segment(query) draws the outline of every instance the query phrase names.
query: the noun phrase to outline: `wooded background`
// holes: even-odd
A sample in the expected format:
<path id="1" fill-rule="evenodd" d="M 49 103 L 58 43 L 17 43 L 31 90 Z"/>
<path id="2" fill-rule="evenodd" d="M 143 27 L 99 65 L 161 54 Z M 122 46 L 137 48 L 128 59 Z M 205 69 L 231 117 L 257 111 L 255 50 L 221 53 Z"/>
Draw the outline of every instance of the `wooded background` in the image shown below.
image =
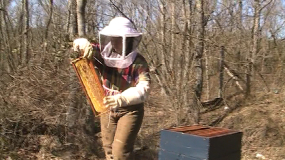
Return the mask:
<path id="1" fill-rule="evenodd" d="M 14 138 L 25 135 L 56 132 L 58 137 L 65 139 L 76 124 L 91 124 L 84 128 L 88 131 L 94 130 L 94 118 L 89 109 L 75 75 L 69 63 L 72 56 L 71 43 L 75 38 L 84 37 L 94 42 L 98 42 L 98 31 L 108 24 L 111 19 L 117 16 L 125 16 L 134 22 L 136 28 L 144 34 L 139 51 L 147 60 L 150 66 L 153 87 L 159 90 L 158 95 L 166 97 L 169 109 L 178 117 L 174 123 L 178 125 L 186 123 L 201 123 L 200 114 L 214 110 L 219 105 L 226 105 L 229 109 L 209 125 L 213 125 L 239 106 L 246 100 L 260 92 L 272 92 L 277 93 L 282 91 L 285 63 L 284 49 L 285 27 L 285 0 L 280 0 L 87 0 L 0 0 L 0 83 L 1 133 L 0 142 L 1 152 L 15 148 L 25 144 L 26 136 L 20 142 L 14 143 Z M 150 96 L 150 102 L 155 100 Z M 49 124 L 55 126 L 50 128 Z"/>

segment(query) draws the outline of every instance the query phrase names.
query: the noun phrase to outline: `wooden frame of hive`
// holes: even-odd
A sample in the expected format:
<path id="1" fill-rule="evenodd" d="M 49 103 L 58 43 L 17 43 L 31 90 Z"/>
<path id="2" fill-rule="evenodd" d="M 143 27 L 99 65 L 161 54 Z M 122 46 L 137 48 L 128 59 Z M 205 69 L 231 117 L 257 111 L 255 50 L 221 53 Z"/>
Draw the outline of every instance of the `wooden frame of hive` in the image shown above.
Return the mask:
<path id="1" fill-rule="evenodd" d="M 76 71 L 77 76 L 79 79 L 82 87 L 91 105 L 92 110 L 95 115 L 100 115 L 100 113 L 104 113 L 108 109 L 103 105 L 104 91 L 99 78 L 97 74 L 96 73 L 93 63 L 89 60 L 81 57 L 76 59 L 71 62 L 75 71 Z"/>

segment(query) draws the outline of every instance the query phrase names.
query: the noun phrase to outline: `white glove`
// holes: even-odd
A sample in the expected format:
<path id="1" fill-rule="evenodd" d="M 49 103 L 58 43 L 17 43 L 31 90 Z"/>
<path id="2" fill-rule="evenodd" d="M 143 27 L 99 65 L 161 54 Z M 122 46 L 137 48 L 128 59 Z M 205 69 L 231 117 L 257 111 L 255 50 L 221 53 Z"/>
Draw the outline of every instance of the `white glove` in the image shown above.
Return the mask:
<path id="1" fill-rule="evenodd" d="M 126 104 L 126 99 L 120 94 L 116 94 L 118 95 L 104 97 L 103 101 L 103 105 L 104 104 L 106 108 L 110 108 L 110 110 L 116 111 L 119 107 L 126 106 L 127 102 Z"/>
<path id="2" fill-rule="evenodd" d="M 106 108 L 110 107 L 110 109 L 115 111 L 120 107 L 138 104 L 144 102 L 148 95 L 149 89 L 149 82 L 147 81 L 141 81 L 135 86 L 137 87 L 131 87 L 119 94 L 112 96 L 108 96 L 103 99 L 103 102 Z"/>
<path id="3" fill-rule="evenodd" d="M 77 38 L 79 39 L 75 39 L 73 43 L 73 50 L 78 52 L 83 53 L 83 57 L 86 58 L 90 59 L 92 56 L 93 48 L 91 44 L 87 39 L 83 38 Z"/>

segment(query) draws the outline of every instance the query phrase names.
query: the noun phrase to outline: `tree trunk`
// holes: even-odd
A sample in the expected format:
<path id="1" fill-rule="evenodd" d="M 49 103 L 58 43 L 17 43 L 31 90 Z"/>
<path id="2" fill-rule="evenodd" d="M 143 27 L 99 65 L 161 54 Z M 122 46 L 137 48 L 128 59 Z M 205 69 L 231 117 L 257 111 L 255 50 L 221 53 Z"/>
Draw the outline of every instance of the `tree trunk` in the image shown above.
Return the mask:
<path id="1" fill-rule="evenodd" d="M 189 49 L 186 47 L 187 43 L 187 38 L 188 32 L 187 34 L 188 26 L 188 21 L 187 17 L 185 0 L 182 0 L 182 2 L 183 6 L 182 6 L 183 24 L 181 44 L 180 46 L 182 50 L 178 50 L 173 53 L 173 57 L 178 60 L 173 61 L 175 65 L 172 70 L 176 72 L 176 83 L 173 83 L 177 86 L 175 86 L 176 90 L 177 103 L 175 102 L 179 110 L 179 113 L 177 117 L 178 125 L 185 123 L 186 122 L 187 124 L 189 120 L 187 117 L 187 111 L 185 115 L 185 110 L 188 103 L 186 101 L 185 96 L 189 96 L 190 95 L 185 95 L 189 89 L 189 88 L 186 87 L 187 82 L 186 78 L 187 78 L 184 74 L 183 66 L 184 68 L 186 64 L 186 59 L 189 59 L 187 50 Z M 179 43 L 175 43 L 175 39 L 173 37 L 172 43 L 175 47 L 175 45 L 179 46 Z M 175 17 L 172 18 L 174 19 L 172 23 L 175 23 Z M 175 9 L 175 5 L 173 1 L 172 4 Z"/>
<path id="2" fill-rule="evenodd" d="M 199 24 L 198 31 L 198 40 L 197 44 L 195 48 L 194 65 L 196 74 L 195 77 L 196 83 L 194 88 L 193 107 L 194 119 L 195 123 L 199 123 L 200 119 L 200 103 L 202 91 L 203 81 L 203 75 L 202 60 L 204 49 L 204 38 L 205 24 L 204 5 L 204 0 L 198 0 L 197 2 L 198 20 Z"/>
<path id="3" fill-rule="evenodd" d="M 185 20 L 187 19 L 188 29 L 187 27 L 187 32 L 186 34 L 188 35 L 187 42 L 187 46 L 185 54 L 185 64 L 183 70 L 183 77 L 185 85 L 185 89 L 184 100 L 184 106 L 190 107 L 191 99 L 189 97 L 191 94 L 192 93 L 190 89 L 188 88 L 191 88 L 190 83 L 190 77 L 192 74 L 193 73 L 191 69 L 192 67 L 194 55 L 193 52 L 194 45 L 193 40 L 194 34 L 193 36 L 194 28 L 193 22 L 195 17 L 194 15 L 195 5 L 193 5 L 193 0 L 190 0 L 188 1 L 189 5 L 189 18 L 187 18 L 187 15 L 185 12 L 186 15 L 183 16 L 185 16 Z M 184 4 L 186 8 L 186 2 L 183 1 L 183 6 Z M 185 11 L 187 10 L 185 7 Z"/>
<path id="4" fill-rule="evenodd" d="M 160 8 L 161 12 L 160 19 L 160 32 L 161 48 L 162 46 L 161 51 L 160 58 L 162 66 L 161 68 L 161 72 L 160 76 L 165 76 L 161 78 L 163 84 L 166 86 L 170 81 L 168 77 L 169 77 L 169 72 L 168 65 L 169 65 L 166 59 L 167 59 L 166 54 L 167 54 L 167 50 L 166 45 L 167 47 L 166 40 L 166 8 L 165 3 L 164 1 L 160 1 Z M 161 88 L 161 93 L 167 95 L 166 89 Z"/>
<path id="5" fill-rule="evenodd" d="M 70 33 L 71 28 L 70 30 L 71 19 L 72 7 L 72 0 L 68 0 L 68 15 L 66 25 L 66 33 Z"/>
<path id="6" fill-rule="evenodd" d="M 78 82 L 78 79 L 74 70 L 72 66 L 70 64 L 70 69 L 69 78 L 70 84 L 69 91 L 70 91 L 68 99 L 69 100 L 69 104 L 67 110 L 67 114 L 66 118 L 68 127 L 71 128 L 76 124 L 76 120 L 78 117 L 78 109 L 79 101 L 77 97 L 77 93 L 79 93 L 80 89 L 77 82 Z M 77 25 L 77 19 L 74 18 L 77 17 L 76 8 L 76 1 L 74 0 L 70 0 L 69 2 L 69 6 L 68 6 L 70 10 L 69 11 L 71 19 L 71 24 L 69 32 L 69 37 L 74 37 L 75 33 L 77 33 L 77 28 L 76 23 Z"/>
<path id="7" fill-rule="evenodd" d="M 256 57 L 258 53 L 260 48 L 259 49 L 260 35 L 260 19 L 261 9 L 260 0 L 255 0 L 254 3 L 254 11 L 255 9 L 254 14 L 253 34 L 253 38 L 252 41 L 253 39 L 252 54 L 251 61 L 254 65 L 256 58 Z"/>
<path id="8" fill-rule="evenodd" d="M 1 18 L 3 19 L 2 24 L 3 22 L 2 29 L 3 38 L 2 39 L 4 43 L 3 43 L 5 51 L 5 52 L 3 55 L 5 62 L 4 60 L 4 64 L 3 64 L 6 71 L 9 72 L 13 71 L 21 62 L 20 63 L 20 58 L 18 58 L 18 54 L 20 54 L 21 53 L 13 52 L 12 51 L 12 45 L 10 44 L 16 43 L 14 39 L 13 41 L 11 38 L 12 33 L 13 35 L 13 28 L 14 28 L 11 24 L 7 10 L 7 6 L 9 6 L 10 1 L 9 0 L 7 5 L 7 2 L 8 1 L 1 1 L 1 5 L 3 9 L 2 14 Z"/>
<path id="9" fill-rule="evenodd" d="M 11 70 L 8 64 L 8 55 L 7 53 L 10 53 L 9 46 L 10 46 L 9 41 L 10 43 L 9 36 L 9 32 L 7 28 L 6 13 L 6 5 L 3 0 L 0 4 L 0 8 L 4 9 L 0 11 L 0 30 L 1 34 L 0 35 L 2 38 L 0 38 L 0 50 L 6 51 L 6 53 L 1 53 L 0 54 L 0 72 L 5 71 L 10 72 Z M 7 46 L 9 47 L 4 47 Z"/>
<path id="10" fill-rule="evenodd" d="M 174 53 L 175 55 L 175 49 L 177 44 L 175 42 L 175 32 L 174 34 L 175 30 L 175 12 L 176 8 L 175 5 L 175 1 L 172 1 L 171 4 L 171 37 L 170 46 L 171 44 L 170 50 L 169 67 L 172 72 L 174 72 L 174 68 L 175 58 Z"/>
<path id="11" fill-rule="evenodd" d="M 187 104 L 186 100 L 183 98 L 186 93 L 185 91 L 189 90 L 187 85 L 189 82 L 188 83 L 189 71 L 190 70 L 189 67 L 191 62 L 190 61 L 190 57 L 191 55 L 188 46 L 188 41 L 187 36 L 189 36 L 188 29 L 189 22 L 187 17 L 187 13 L 186 4 L 185 0 L 182 0 L 182 4 L 183 4 L 182 8 L 184 24 L 183 29 L 183 37 L 181 45 L 181 49 L 182 53 L 181 60 L 179 63 L 181 63 L 179 67 L 180 68 L 182 68 L 179 70 L 181 78 L 181 83 L 179 87 L 180 87 L 179 91 L 184 93 L 183 94 L 181 93 L 181 101 L 183 101 L 183 105 L 184 107 L 186 103 Z M 186 96 L 188 96 L 187 94 Z"/>
<path id="12" fill-rule="evenodd" d="M 205 100 L 208 101 L 209 101 L 210 97 L 210 76 L 209 71 L 210 73 L 209 69 L 210 71 L 209 64 L 210 58 L 207 51 L 206 53 L 205 51 L 204 55 L 205 59 L 205 77 L 206 75 L 205 80 L 206 89 L 205 94 Z"/>
<path id="13" fill-rule="evenodd" d="M 28 42 L 29 34 L 28 35 L 29 31 L 29 4 L 29 0 L 23 0 L 22 3 L 23 10 L 24 14 L 23 33 L 22 32 L 23 36 L 23 44 L 22 61 L 22 65 L 27 65 L 29 60 L 29 46 Z"/>
<path id="14" fill-rule="evenodd" d="M 78 31 L 79 37 L 82 37 L 86 35 L 85 26 L 85 11 L 87 0 L 77 0 L 77 13 L 78 19 L 77 17 L 78 27 Z"/>
<path id="15" fill-rule="evenodd" d="M 53 0 L 49 0 L 49 9 L 50 10 L 46 9 L 46 12 L 48 16 L 46 20 L 46 28 L 44 32 L 43 43 L 43 51 L 41 55 L 39 55 L 41 60 L 43 61 L 46 58 L 44 58 L 47 52 L 48 52 L 47 50 L 49 47 L 50 46 L 48 42 L 49 30 L 53 15 Z M 45 3 L 44 5 L 40 0 L 39 4 L 40 3 L 44 9 L 45 5 Z"/>
<path id="16" fill-rule="evenodd" d="M 252 34 L 252 47 L 250 55 L 249 53 L 248 61 L 249 61 L 247 70 L 246 85 L 246 96 L 249 96 L 251 93 L 251 83 L 253 75 L 254 75 L 253 66 L 255 62 L 256 56 L 259 50 L 260 30 L 259 32 L 260 26 L 260 19 L 261 7 L 260 0 L 254 0 L 254 20 Z"/>
<path id="17" fill-rule="evenodd" d="M 1 26 L 4 26 L 4 21 L 2 17 L 3 17 L 2 14 L 4 14 L 1 10 L 0 12 L 0 35 L 2 38 L 0 40 L 0 50 L 4 50 L 4 44 L 3 46 L 4 41 L 3 38 L 4 40 L 3 27 Z M 5 64 L 4 66 L 5 60 L 4 61 L 5 57 L 3 57 L 7 54 L 1 53 L 0 53 L 0 75 L 2 75 L 2 73 L 5 69 Z M 0 8 L 2 8 L 2 4 L 0 2 Z"/>
<path id="18" fill-rule="evenodd" d="M 73 41 L 73 40 L 78 34 L 77 16 L 76 9 L 76 0 L 69 0 L 68 3 L 68 11 L 69 15 L 68 20 L 68 29 L 67 27 L 69 34 L 69 40 L 72 41 Z"/>
<path id="19" fill-rule="evenodd" d="M 221 98 L 222 98 L 223 90 L 224 86 L 223 88 L 224 80 L 224 56 L 225 58 L 224 53 L 224 46 L 221 47 L 220 56 L 220 67 L 219 65 L 220 69 L 219 67 L 220 77 L 219 92 L 218 97 Z"/>
<path id="20" fill-rule="evenodd" d="M 91 108 L 84 105 L 83 100 L 86 97 L 81 97 L 80 91 L 81 87 L 80 86 L 77 82 L 79 82 L 79 81 L 74 70 L 73 69 L 71 65 L 70 67 L 70 81 L 71 85 L 70 86 L 70 92 L 68 100 L 69 99 L 70 103 L 67 110 L 67 116 L 66 118 L 68 126 L 70 129 L 74 127 L 77 123 L 77 120 L 79 116 L 79 112 L 80 108 L 85 109 L 86 109 L 86 113 L 84 118 L 86 123 L 83 124 L 87 132 L 93 132 L 95 127 L 94 120 L 94 115 L 92 112 Z M 77 18 L 78 26 L 78 32 L 80 37 L 84 37 L 86 35 L 85 30 L 85 14 L 86 0 L 77 0 L 77 14 L 78 20 Z M 74 32 L 69 33 L 73 35 Z M 69 139 L 70 142 L 73 139 Z M 72 130 L 68 132 L 72 132 Z M 69 138 L 73 138 L 71 137 L 69 136 Z M 73 13 L 73 11 L 70 12 Z"/>
<path id="21" fill-rule="evenodd" d="M 44 39 L 45 38 L 46 41 L 48 38 L 49 27 L 52 19 L 53 13 L 53 0 L 49 0 L 49 4 L 50 2 L 49 6 L 50 10 L 48 11 L 51 11 L 47 14 L 49 15 L 48 20 L 46 26 L 45 35 Z"/>
<path id="22" fill-rule="evenodd" d="M 241 69 L 241 67 L 240 63 L 242 59 L 241 58 L 241 50 L 242 42 L 243 28 L 242 17 L 243 13 L 242 15 L 243 5 L 242 0 L 239 0 L 238 15 L 238 22 L 237 26 L 239 33 L 238 48 L 237 53 L 238 67 L 237 65 L 238 69 Z"/>
<path id="23" fill-rule="evenodd" d="M 160 37 L 162 44 L 162 48 L 161 52 L 162 50 L 161 59 L 161 64 L 162 64 L 164 69 L 163 70 L 162 72 L 165 73 L 167 72 L 166 66 L 167 64 L 165 55 L 166 49 L 165 50 L 166 44 L 165 34 L 166 30 L 165 13 L 166 15 L 165 10 L 165 5 L 163 1 L 162 0 L 160 5 L 161 13 L 160 23 L 161 27 L 160 32 Z"/>

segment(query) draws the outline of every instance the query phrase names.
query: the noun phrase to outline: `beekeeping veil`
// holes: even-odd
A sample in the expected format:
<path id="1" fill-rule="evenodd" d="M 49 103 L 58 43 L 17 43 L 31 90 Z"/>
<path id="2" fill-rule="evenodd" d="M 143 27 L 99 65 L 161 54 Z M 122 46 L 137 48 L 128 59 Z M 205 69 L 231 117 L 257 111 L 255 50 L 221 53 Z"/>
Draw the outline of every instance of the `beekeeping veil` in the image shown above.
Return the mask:
<path id="1" fill-rule="evenodd" d="M 104 61 L 107 66 L 112 67 L 121 68 L 125 68 L 131 65 L 135 59 L 137 54 L 136 50 L 141 39 L 142 35 L 142 33 L 138 32 L 134 27 L 130 20 L 126 18 L 122 17 L 116 17 L 110 21 L 109 25 L 102 29 L 99 33 L 99 38 L 101 49 L 101 54 Z M 111 40 L 115 38 L 120 41 L 121 45 L 121 53 L 118 53 L 118 52 L 115 48 L 113 40 Z"/>

